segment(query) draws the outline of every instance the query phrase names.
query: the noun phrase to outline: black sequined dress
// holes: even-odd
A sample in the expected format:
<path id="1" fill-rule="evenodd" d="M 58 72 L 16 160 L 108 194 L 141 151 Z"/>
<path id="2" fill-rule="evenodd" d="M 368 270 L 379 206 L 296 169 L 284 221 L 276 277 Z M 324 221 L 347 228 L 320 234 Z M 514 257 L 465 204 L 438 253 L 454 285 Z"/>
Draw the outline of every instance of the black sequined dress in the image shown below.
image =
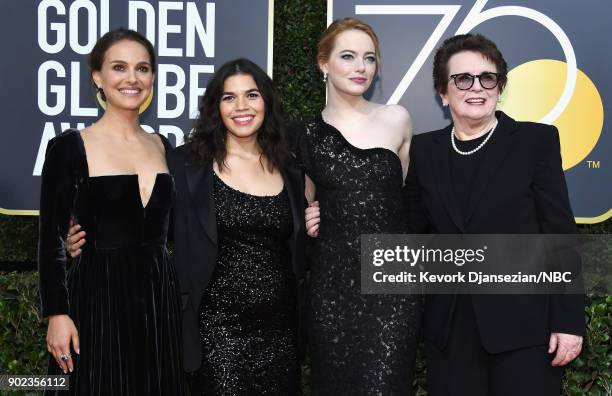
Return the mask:
<path id="1" fill-rule="evenodd" d="M 213 276 L 202 298 L 200 309 L 200 331 L 202 343 L 202 366 L 193 379 L 204 395 L 295 395 L 299 393 L 299 365 L 297 355 L 297 306 L 295 280 L 291 267 L 288 240 L 292 231 L 292 220 L 288 198 L 285 188 L 280 194 L 272 196 L 255 196 L 238 191 L 227 185 L 215 173 L 214 180 L 214 195 L 218 232 L 218 259 Z"/>
<path id="2" fill-rule="evenodd" d="M 361 295 L 360 290 L 360 235 L 367 233 L 404 233 L 406 221 L 402 198 L 402 165 L 396 154 L 385 148 L 360 149 L 350 144 L 339 131 L 318 117 L 311 121 L 294 127 L 291 131 L 297 155 L 306 173 L 316 185 L 316 199 L 320 202 L 321 218 L 319 235 L 314 242 L 310 272 L 308 341 L 310 352 L 312 395 L 411 395 L 413 372 L 422 312 L 420 295 Z"/>

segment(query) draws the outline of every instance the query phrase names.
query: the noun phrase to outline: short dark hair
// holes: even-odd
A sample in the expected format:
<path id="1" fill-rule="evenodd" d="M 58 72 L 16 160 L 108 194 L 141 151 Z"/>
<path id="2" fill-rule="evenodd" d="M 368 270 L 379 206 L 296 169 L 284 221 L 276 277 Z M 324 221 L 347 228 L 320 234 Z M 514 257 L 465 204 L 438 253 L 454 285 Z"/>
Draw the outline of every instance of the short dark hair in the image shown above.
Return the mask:
<path id="1" fill-rule="evenodd" d="M 499 80 L 498 87 L 501 94 L 507 82 L 507 64 L 501 53 L 494 42 L 480 34 L 475 34 L 469 33 L 467 34 L 459 35 L 446 39 L 441 46 L 437 49 L 434 57 L 433 74 L 434 87 L 437 93 L 446 94 L 449 80 L 448 62 L 453 55 L 465 51 L 477 52 L 483 55 L 484 58 L 492 62 L 496 67 L 499 74 Z"/>
<path id="2" fill-rule="evenodd" d="M 133 41 L 141 44 L 148 52 L 150 60 L 152 73 L 156 73 L 156 57 L 154 48 L 150 41 L 143 35 L 133 30 L 123 28 L 119 28 L 108 32 L 98 39 L 87 59 L 90 70 L 90 79 L 95 88 L 97 88 L 92 78 L 92 72 L 101 70 L 106 52 L 111 46 L 120 41 L 125 40 Z M 104 92 L 100 92 L 101 96 L 105 100 Z"/>
<path id="3" fill-rule="evenodd" d="M 195 123 L 194 131 L 188 138 L 186 143 L 187 153 L 191 159 L 201 163 L 213 160 L 222 168 L 225 164 L 226 152 L 227 127 L 224 125 L 220 111 L 220 106 L 226 79 L 235 75 L 250 75 L 255 82 L 264 102 L 265 110 L 263 123 L 257 133 L 257 142 L 268 162 L 269 170 L 283 168 L 290 155 L 289 146 L 285 128 L 283 112 L 279 97 L 271 79 L 262 69 L 249 59 L 239 58 L 226 63 L 218 69 L 209 82 L 199 107 L 199 115 Z"/>

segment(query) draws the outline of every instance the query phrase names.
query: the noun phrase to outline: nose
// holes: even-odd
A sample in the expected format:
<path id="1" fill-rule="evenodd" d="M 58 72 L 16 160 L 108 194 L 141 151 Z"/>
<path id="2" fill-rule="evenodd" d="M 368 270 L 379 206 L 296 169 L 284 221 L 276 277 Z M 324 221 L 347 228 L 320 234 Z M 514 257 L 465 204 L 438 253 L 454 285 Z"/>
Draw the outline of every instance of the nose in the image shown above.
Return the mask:
<path id="1" fill-rule="evenodd" d="M 128 82 L 136 82 L 137 78 L 136 77 L 136 70 L 133 68 L 128 68 L 127 78 Z"/>
<path id="2" fill-rule="evenodd" d="M 243 95 L 238 95 L 237 99 L 236 100 L 236 109 L 239 110 L 243 110 L 248 108 L 247 102 L 247 98 Z"/>
<path id="3" fill-rule="evenodd" d="M 481 84 L 480 77 L 474 77 L 474 80 L 471 90 L 476 91 L 480 91 L 484 90 L 484 89 Z"/>
<path id="4" fill-rule="evenodd" d="M 356 58 L 356 71 L 361 72 L 365 71 L 365 59 Z"/>

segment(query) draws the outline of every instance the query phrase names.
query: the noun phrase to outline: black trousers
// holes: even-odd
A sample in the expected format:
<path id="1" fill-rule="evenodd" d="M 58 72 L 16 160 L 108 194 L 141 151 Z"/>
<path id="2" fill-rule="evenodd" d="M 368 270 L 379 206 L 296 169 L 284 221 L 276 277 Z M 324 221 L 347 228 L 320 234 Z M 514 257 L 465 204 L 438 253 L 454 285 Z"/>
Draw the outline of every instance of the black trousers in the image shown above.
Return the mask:
<path id="1" fill-rule="evenodd" d="M 494 354 L 489 353 L 483 348 L 473 310 L 471 296 L 457 296 L 453 321 L 446 348 L 441 350 L 431 343 L 426 341 L 425 346 L 427 369 L 427 387 L 429 396 L 559 396 L 561 392 L 561 381 L 564 369 L 560 367 L 552 367 L 551 362 L 555 355 L 547 353 L 548 345 L 542 345 Z"/>

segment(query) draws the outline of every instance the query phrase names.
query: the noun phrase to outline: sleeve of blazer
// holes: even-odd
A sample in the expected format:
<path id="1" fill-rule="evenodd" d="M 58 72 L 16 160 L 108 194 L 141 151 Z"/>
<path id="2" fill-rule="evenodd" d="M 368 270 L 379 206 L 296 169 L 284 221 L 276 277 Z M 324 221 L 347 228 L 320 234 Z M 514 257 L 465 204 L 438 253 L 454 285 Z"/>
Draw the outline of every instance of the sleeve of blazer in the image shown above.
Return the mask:
<path id="1" fill-rule="evenodd" d="M 66 278 L 66 265 L 67 259 L 65 247 L 65 238 L 67 234 L 77 188 L 73 157 L 75 152 L 73 131 L 50 140 L 47 147 L 46 156 L 41 175 L 41 186 L 39 220 L 38 262 L 39 280 L 39 287 L 43 317 L 69 313 L 69 301 Z"/>
<path id="2" fill-rule="evenodd" d="M 418 157 L 414 154 L 418 152 L 421 140 L 418 136 L 413 136 L 409 151 L 409 163 L 407 175 L 405 179 L 403 190 L 403 198 L 405 202 L 406 211 L 407 227 L 408 232 L 416 234 L 429 232 L 429 222 L 426 216 L 422 202 L 418 174 Z"/>
<path id="3" fill-rule="evenodd" d="M 312 168 L 312 165 L 310 159 L 310 150 L 308 146 L 308 140 L 306 134 L 306 125 L 302 122 L 292 122 L 287 129 L 290 143 L 290 148 L 295 157 L 298 166 L 304 174 L 309 174 Z"/>
<path id="4" fill-rule="evenodd" d="M 539 156 L 534 175 L 533 184 L 537 214 L 542 233 L 563 234 L 575 234 L 577 230 L 570 203 L 562 165 L 558 132 L 554 126 L 542 126 L 543 130 L 538 132 L 540 136 L 538 152 Z M 551 332 L 581 335 L 585 335 L 584 306 L 584 295 L 557 294 L 550 297 Z"/>

